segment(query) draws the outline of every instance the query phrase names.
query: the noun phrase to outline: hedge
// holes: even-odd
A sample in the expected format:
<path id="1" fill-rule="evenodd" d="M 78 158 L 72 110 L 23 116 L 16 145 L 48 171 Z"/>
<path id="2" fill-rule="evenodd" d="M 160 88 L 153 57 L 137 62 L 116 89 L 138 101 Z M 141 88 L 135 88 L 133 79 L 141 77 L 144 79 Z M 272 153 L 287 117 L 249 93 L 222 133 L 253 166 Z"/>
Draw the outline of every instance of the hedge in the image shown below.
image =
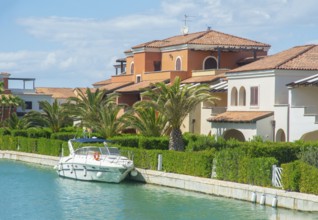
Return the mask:
<path id="1" fill-rule="evenodd" d="M 164 171 L 169 172 L 197 176 L 210 178 L 211 176 L 213 157 L 214 159 L 215 150 L 196 152 L 183 152 L 163 150 L 146 150 L 134 148 L 129 148 L 121 147 L 121 152 L 125 155 L 133 159 L 135 166 L 140 168 L 156 170 L 157 166 L 158 155 L 161 154 L 163 159 L 162 164 Z"/>
<path id="2" fill-rule="evenodd" d="M 153 149 L 168 150 L 169 142 L 169 137 L 146 137 L 138 135 L 125 135 L 121 136 L 118 136 L 108 139 L 112 141 L 116 144 L 123 147 L 131 147 L 145 149 Z"/>
<path id="3" fill-rule="evenodd" d="M 223 180 L 243 183 L 264 186 L 271 186 L 271 173 L 272 165 L 277 164 L 278 161 L 272 157 L 265 157 L 253 158 L 246 154 L 244 150 L 240 148 L 233 149 L 226 149 L 219 151 L 216 155 L 216 170 L 217 178 Z"/>
<path id="4" fill-rule="evenodd" d="M 282 164 L 283 171 L 282 174 L 282 181 L 283 187 L 286 191 L 287 190 L 305 193 L 309 193 L 318 195 L 318 168 L 317 168 L 306 163 L 302 161 L 297 161 L 290 163 L 286 164 Z"/>

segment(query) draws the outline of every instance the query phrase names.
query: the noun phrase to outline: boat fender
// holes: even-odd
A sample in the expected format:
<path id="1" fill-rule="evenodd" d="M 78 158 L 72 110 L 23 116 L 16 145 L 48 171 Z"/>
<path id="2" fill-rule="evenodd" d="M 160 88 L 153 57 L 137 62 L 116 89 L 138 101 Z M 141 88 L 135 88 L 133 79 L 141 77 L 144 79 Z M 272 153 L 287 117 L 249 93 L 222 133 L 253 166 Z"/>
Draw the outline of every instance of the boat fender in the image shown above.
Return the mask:
<path id="1" fill-rule="evenodd" d="M 94 155 L 94 159 L 97 161 L 101 160 L 100 159 L 100 153 L 99 152 L 95 152 Z"/>
<path id="2" fill-rule="evenodd" d="M 131 171 L 130 174 L 131 176 L 136 177 L 138 174 L 137 169 L 136 171 L 135 169 Z"/>
<path id="3" fill-rule="evenodd" d="M 260 199 L 260 205 L 265 205 L 265 204 L 266 200 L 265 202 L 266 198 L 265 194 L 262 194 L 261 198 Z"/>
<path id="4" fill-rule="evenodd" d="M 256 203 L 257 199 L 257 196 L 256 192 L 253 192 L 252 194 L 251 201 L 252 203 Z"/>
<path id="5" fill-rule="evenodd" d="M 101 177 L 103 173 L 101 172 L 97 172 L 96 176 L 99 178 Z"/>

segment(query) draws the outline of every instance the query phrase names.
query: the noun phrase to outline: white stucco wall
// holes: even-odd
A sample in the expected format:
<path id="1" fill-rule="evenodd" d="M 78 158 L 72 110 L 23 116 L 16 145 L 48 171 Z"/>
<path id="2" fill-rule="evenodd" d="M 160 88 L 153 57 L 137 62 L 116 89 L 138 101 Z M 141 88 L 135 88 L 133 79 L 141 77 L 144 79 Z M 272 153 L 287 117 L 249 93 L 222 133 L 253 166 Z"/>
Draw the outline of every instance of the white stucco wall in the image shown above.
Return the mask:
<path id="1" fill-rule="evenodd" d="M 46 95 L 30 94 L 17 94 L 15 95 L 19 97 L 26 102 L 27 101 L 33 102 L 32 103 L 32 109 L 28 109 L 22 110 L 22 108 L 21 107 L 17 108 L 17 112 L 28 112 L 32 110 L 39 111 L 40 111 L 39 105 L 39 101 L 48 101 L 50 104 L 52 101 L 52 97 L 50 95 Z"/>
<path id="2" fill-rule="evenodd" d="M 317 71 L 309 71 L 289 70 L 275 70 L 275 104 L 279 105 L 280 104 L 288 104 L 288 89 L 286 85 L 290 83 L 307 77 L 315 74 L 318 73 Z"/>
<path id="3" fill-rule="evenodd" d="M 276 135 L 278 130 L 281 129 L 284 131 L 285 135 L 286 141 L 288 141 L 288 110 L 289 106 L 287 104 L 285 105 L 275 105 L 274 113 L 275 127 L 275 137 Z"/>
<path id="4" fill-rule="evenodd" d="M 245 73 L 229 74 L 228 77 L 228 111 L 273 111 L 273 107 L 275 94 L 275 84 L 274 71 L 269 71 L 249 72 Z M 241 87 L 244 87 L 246 92 L 246 106 L 235 106 L 231 105 L 231 92 L 233 87 L 236 87 L 238 91 L 238 95 Z M 259 88 L 258 91 L 258 98 L 259 106 L 250 106 L 250 88 L 255 86 Z"/>
<path id="5" fill-rule="evenodd" d="M 271 121 L 275 120 L 274 119 L 274 116 L 270 116 L 263 119 L 258 120 L 256 123 L 256 135 L 261 137 L 264 141 L 273 141 L 273 129 Z"/>
<path id="6" fill-rule="evenodd" d="M 257 135 L 256 130 L 256 123 L 211 123 L 213 124 L 212 131 L 212 135 L 221 136 L 223 136 L 224 132 L 229 130 L 234 129 L 239 130 L 244 136 L 246 141 L 247 140 L 252 139 L 253 137 Z"/>

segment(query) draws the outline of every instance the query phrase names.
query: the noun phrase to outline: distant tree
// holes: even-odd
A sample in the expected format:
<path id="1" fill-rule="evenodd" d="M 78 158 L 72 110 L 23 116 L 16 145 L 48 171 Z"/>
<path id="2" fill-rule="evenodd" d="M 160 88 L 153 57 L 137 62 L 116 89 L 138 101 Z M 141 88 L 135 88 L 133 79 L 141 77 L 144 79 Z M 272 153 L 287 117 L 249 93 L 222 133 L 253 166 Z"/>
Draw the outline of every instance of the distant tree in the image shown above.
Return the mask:
<path id="1" fill-rule="evenodd" d="M 169 143 L 169 149 L 183 151 L 184 149 L 184 144 L 180 127 L 185 118 L 194 108 L 198 104 L 203 101 L 208 101 L 212 102 L 217 99 L 211 94 L 209 86 L 205 84 L 194 86 L 185 84 L 181 86 L 179 77 L 176 77 L 174 81 L 170 86 L 162 82 L 154 84 L 155 88 L 149 88 L 141 95 L 146 99 L 142 100 L 144 107 L 150 106 L 160 113 L 165 116 L 171 128 Z"/>
<path id="2" fill-rule="evenodd" d="M 59 132 L 59 130 L 63 127 L 72 125 L 72 121 L 70 117 L 67 114 L 63 106 L 58 103 L 57 99 L 56 98 L 52 104 L 51 104 L 47 101 L 40 101 L 39 103 L 40 107 L 42 110 L 41 112 L 33 111 L 29 112 L 25 117 L 27 118 L 28 124 L 29 122 L 32 126 L 49 127 L 52 131 L 53 132 Z"/>
<path id="3" fill-rule="evenodd" d="M 128 128 L 132 128 L 134 129 L 139 133 L 144 136 L 151 136 L 156 137 L 161 136 L 167 134 L 168 128 L 169 128 L 166 117 L 162 114 L 158 112 L 152 107 L 150 106 L 146 108 L 144 108 L 140 102 L 138 102 L 134 104 L 133 109 L 128 112 L 124 119 L 125 123 Z"/>

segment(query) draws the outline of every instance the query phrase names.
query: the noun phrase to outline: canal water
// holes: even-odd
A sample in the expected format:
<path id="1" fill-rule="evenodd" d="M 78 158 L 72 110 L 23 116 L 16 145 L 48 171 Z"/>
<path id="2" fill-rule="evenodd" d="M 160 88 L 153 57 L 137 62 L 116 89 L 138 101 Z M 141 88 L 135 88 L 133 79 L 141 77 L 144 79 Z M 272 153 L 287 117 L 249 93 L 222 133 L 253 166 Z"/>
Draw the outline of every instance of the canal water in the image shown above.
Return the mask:
<path id="1" fill-rule="evenodd" d="M 145 219 L 149 220 L 172 219 L 207 219 L 211 220 L 216 219 L 220 220 L 241 219 L 318 219 L 317 213 L 311 213 L 299 212 L 283 209 L 276 209 L 246 202 L 190 192 L 174 189 L 126 181 L 119 184 L 114 184 L 77 181 L 58 177 L 52 168 L 19 162 L 4 160 L 0 160 L 0 219 L 6 220 L 15 219 L 31 220 L 70 219 L 83 219 L 87 220 L 94 219 L 115 219 L 140 220 Z"/>

